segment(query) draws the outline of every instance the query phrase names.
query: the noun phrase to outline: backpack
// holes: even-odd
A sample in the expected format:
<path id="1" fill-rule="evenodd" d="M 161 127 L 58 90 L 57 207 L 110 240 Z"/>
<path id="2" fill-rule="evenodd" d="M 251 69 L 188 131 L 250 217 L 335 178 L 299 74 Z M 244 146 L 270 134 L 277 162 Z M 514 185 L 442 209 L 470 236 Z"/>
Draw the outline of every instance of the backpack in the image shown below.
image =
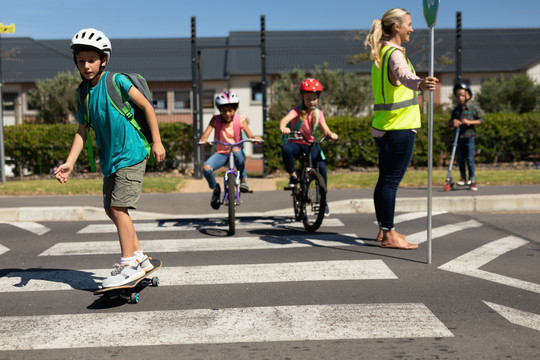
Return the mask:
<path id="1" fill-rule="evenodd" d="M 108 98 L 111 103 L 134 127 L 144 142 L 145 148 L 150 158 L 148 163 L 152 164 L 155 163 L 151 148 L 152 140 L 151 132 L 144 111 L 130 100 L 125 100 L 122 96 L 121 92 L 116 82 L 116 77 L 120 73 L 113 73 L 109 72 L 106 77 L 106 86 Z M 79 85 L 78 98 L 83 112 L 84 122 L 87 133 L 87 144 L 91 168 L 91 172 L 95 172 L 95 163 L 89 129 L 91 125 L 88 106 L 89 94 L 89 83 L 83 82 Z M 154 106 L 151 93 L 144 77 L 138 74 L 121 73 L 137 88 L 150 103 Z"/>

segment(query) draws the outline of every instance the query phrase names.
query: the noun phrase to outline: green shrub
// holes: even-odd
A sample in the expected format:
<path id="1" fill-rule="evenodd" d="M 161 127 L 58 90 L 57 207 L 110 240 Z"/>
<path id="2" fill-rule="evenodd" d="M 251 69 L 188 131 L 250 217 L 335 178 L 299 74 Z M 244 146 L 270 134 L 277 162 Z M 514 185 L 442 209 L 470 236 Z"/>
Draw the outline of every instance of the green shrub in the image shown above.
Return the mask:
<path id="1" fill-rule="evenodd" d="M 51 172 L 53 167 L 63 162 L 67 157 L 78 125 L 62 124 L 35 125 L 4 126 L 4 139 L 7 164 L 13 164 L 15 175 L 22 175 L 25 169 L 34 174 L 46 174 Z M 540 113 L 512 114 L 497 113 L 484 115 L 485 124 L 477 127 L 476 147 L 477 151 L 477 163 L 492 163 L 530 160 L 540 155 L 540 142 L 537 129 L 540 129 Z M 377 163 L 377 150 L 371 134 L 371 117 L 337 117 L 327 119 L 328 126 L 340 136 L 337 142 L 327 141 L 322 144 L 326 159 L 328 169 L 364 167 L 374 167 Z M 160 123 L 160 132 L 167 155 L 163 163 L 156 166 L 148 166 L 148 171 L 168 171 L 185 168 L 192 165 L 194 144 L 191 125 L 180 123 Z M 455 130 L 447 125 L 450 114 L 438 113 L 433 116 L 433 165 L 445 167 L 450 159 Z M 267 160 L 267 172 L 271 173 L 284 167 L 281 157 L 281 135 L 279 131 L 279 120 L 267 121 L 264 149 Z M 422 115 L 422 127 L 418 132 L 411 166 L 427 167 L 428 153 L 428 125 L 427 116 Z M 78 159 L 75 171 L 80 172 L 89 171 L 88 153 L 85 146 Z M 98 148 L 93 140 L 95 153 Z"/>
<path id="2" fill-rule="evenodd" d="M 25 170 L 35 174 L 44 174 L 51 173 L 54 167 L 64 162 L 69 153 L 78 125 L 72 124 L 52 124 L 48 125 L 34 124 L 32 125 L 17 125 L 4 127 L 5 153 L 7 165 L 14 165 L 14 174 L 21 176 Z M 180 123 L 165 123 L 159 125 L 163 144 L 167 153 L 166 160 L 161 164 L 147 167 L 149 171 L 164 171 L 180 168 L 191 161 L 193 152 L 192 129 L 191 125 Z M 85 146 L 80 155 L 75 166 L 75 172 L 90 172 L 88 153 Z M 94 132 L 91 131 L 94 153 L 96 161 L 96 172 L 100 171 Z"/>
<path id="3" fill-rule="evenodd" d="M 540 128 L 540 113 L 529 113 L 525 114 L 488 114 L 484 116 L 485 124 L 477 127 L 476 147 L 477 151 L 477 163 L 491 163 L 530 160 L 530 156 L 538 156 L 540 152 L 540 142 L 537 129 Z M 378 156 L 376 146 L 371 134 L 371 125 L 372 117 L 356 118 L 352 117 L 326 119 L 330 129 L 339 134 L 339 139 L 336 143 L 330 141 L 323 143 L 323 150 L 326 156 L 326 164 L 328 168 L 372 167 L 376 165 Z M 436 113 L 433 119 L 433 166 L 447 166 L 450 159 L 455 130 L 448 125 L 450 114 Z M 267 169 L 270 173 L 282 167 L 279 121 L 269 121 L 266 126 L 267 132 L 265 138 L 265 152 L 268 160 Z M 422 115 L 422 127 L 418 130 L 411 166 L 426 167 L 428 163 L 428 115 Z"/>

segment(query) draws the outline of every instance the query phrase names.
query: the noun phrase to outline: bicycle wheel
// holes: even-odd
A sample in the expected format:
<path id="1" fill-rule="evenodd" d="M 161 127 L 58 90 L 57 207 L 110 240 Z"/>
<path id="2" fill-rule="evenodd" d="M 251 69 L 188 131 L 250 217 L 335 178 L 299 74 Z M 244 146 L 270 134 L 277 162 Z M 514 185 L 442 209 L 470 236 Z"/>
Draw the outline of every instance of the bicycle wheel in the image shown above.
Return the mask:
<path id="1" fill-rule="evenodd" d="M 310 232 L 316 231 L 320 226 L 323 220 L 326 203 L 326 188 L 322 176 L 317 172 L 316 172 L 309 175 L 308 183 L 306 184 L 302 207 L 303 218 L 302 219 L 305 229 Z"/>
<path id="2" fill-rule="evenodd" d="M 236 178 L 234 174 L 229 174 L 228 177 L 227 184 L 228 190 L 227 188 L 228 194 L 228 205 L 229 227 L 229 235 L 235 235 L 235 217 L 236 195 Z"/>

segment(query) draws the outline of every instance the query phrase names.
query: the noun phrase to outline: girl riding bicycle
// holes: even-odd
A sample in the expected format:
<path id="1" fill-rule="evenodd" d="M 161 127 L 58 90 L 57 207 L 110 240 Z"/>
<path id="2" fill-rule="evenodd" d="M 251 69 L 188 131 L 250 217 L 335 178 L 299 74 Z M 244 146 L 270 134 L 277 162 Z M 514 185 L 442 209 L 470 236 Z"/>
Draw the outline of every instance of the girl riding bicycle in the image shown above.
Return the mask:
<path id="1" fill-rule="evenodd" d="M 323 114 L 321 110 L 317 108 L 318 100 L 323 88 L 320 82 L 312 78 L 303 80 L 300 86 L 300 91 L 302 99 L 302 104 L 294 107 L 280 122 L 280 130 L 282 134 L 287 135 L 294 131 L 299 131 L 311 142 L 317 135 L 317 130 L 320 128 L 325 136 L 333 140 L 338 140 L 338 135 L 330 130 L 326 122 Z M 289 175 L 289 187 L 293 187 L 297 184 L 298 180 L 296 172 L 295 159 L 304 151 L 308 151 L 310 144 L 303 139 L 288 139 L 290 140 L 282 145 L 282 155 L 285 167 Z M 324 180 L 327 186 L 327 175 L 323 152 L 318 146 L 312 147 L 311 155 L 313 163 L 318 169 Z M 331 212 L 326 204 L 325 214 L 327 215 Z"/>
<path id="2" fill-rule="evenodd" d="M 262 141 L 260 137 L 254 137 L 247 124 L 247 118 L 236 114 L 239 104 L 239 98 L 234 92 L 222 92 L 215 98 L 215 103 L 221 115 L 214 115 L 211 120 L 200 139 L 198 143 L 205 143 L 214 128 L 215 130 L 214 138 L 227 143 L 237 143 L 242 137 L 242 130 L 250 138 L 254 138 L 255 140 Z M 210 156 L 203 166 L 203 174 L 213 192 L 211 203 L 212 208 L 219 209 L 220 205 L 220 196 L 221 190 L 220 186 L 216 181 L 213 171 L 227 164 L 229 148 L 217 143 L 214 154 Z M 241 184 L 239 189 L 243 192 L 249 192 L 249 187 L 246 181 L 247 175 L 245 169 L 245 159 L 241 147 L 234 147 L 233 152 L 236 167 L 240 175 Z"/>

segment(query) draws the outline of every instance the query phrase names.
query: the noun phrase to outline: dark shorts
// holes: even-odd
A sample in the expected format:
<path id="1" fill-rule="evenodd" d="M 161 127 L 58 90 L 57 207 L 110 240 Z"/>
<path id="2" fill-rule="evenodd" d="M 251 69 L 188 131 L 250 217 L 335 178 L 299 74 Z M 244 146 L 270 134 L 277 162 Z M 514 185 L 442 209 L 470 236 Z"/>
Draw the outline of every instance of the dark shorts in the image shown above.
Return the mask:
<path id="1" fill-rule="evenodd" d="M 142 183 L 147 161 L 146 159 L 137 164 L 117 170 L 115 173 L 108 177 L 104 177 L 103 182 L 103 193 L 104 207 L 107 211 L 113 207 L 136 209 L 142 190 Z"/>

